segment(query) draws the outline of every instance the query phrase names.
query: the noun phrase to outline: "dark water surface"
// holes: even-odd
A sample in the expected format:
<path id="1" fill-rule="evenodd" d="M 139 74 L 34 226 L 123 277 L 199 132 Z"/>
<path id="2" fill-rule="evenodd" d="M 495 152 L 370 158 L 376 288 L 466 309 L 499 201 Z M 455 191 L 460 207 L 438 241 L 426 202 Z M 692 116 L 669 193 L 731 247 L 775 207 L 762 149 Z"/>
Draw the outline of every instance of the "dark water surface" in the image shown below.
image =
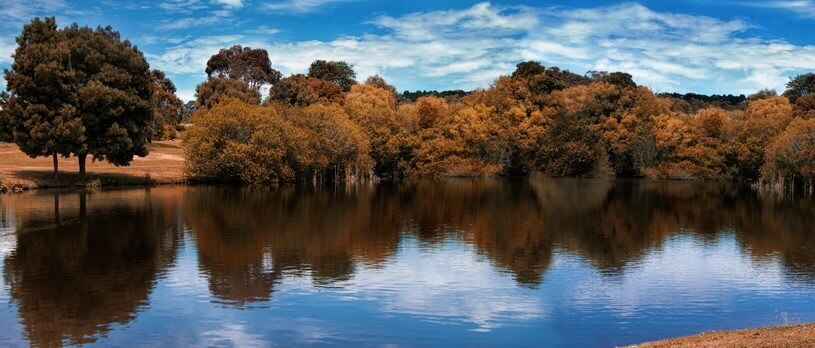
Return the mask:
<path id="1" fill-rule="evenodd" d="M 810 199 L 758 193 L 732 186 L 690 183 L 540 179 L 518 180 L 483 179 L 316 188 L 169 187 L 108 190 L 95 192 L 49 191 L 0 196 L 0 346 L 79 344 L 112 346 L 145 345 L 226 345 L 247 346 L 327 344 L 362 345 L 489 345 L 612 346 L 721 329 L 815 321 L 815 207 Z"/>

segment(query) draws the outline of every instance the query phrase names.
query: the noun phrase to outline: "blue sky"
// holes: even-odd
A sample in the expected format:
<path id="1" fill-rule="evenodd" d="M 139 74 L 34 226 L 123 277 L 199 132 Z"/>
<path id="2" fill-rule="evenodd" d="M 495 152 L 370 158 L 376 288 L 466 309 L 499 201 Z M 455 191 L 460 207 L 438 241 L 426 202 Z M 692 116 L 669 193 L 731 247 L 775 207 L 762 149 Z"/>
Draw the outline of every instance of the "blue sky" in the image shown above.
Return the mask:
<path id="1" fill-rule="evenodd" d="M 56 16 L 59 24 L 111 25 L 143 50 L 152 67 L 166 71 L 178 86 L 181 99 L 192 99 L 195 86 L 205 79 L 205 61 L 220 48 L 237 44 L 268 49 L 274 67 L 286 74 L 304 72 L 314 59 L 344 60 L 354 65 L 360 79 L 378 73 L 400 89 L 470 89 L 488 86 L 499 75 L 510 73 L 518 61 L 534 60 L 580 73 L 590 70 L 628 71 L 636 81 L 659 92 L 751 93 L 764 87 L 782 89 L 789 76 L 815 70 L 815 4 L 815 0 L 703 1 L 698 0 L 621 2 L 613 1 L 533 1 L 321 0 L 160 0 L 150 1 L 4 0 L 0 8 L 0 68 L 8 68 L 21 26 L 35 16 Z"/>

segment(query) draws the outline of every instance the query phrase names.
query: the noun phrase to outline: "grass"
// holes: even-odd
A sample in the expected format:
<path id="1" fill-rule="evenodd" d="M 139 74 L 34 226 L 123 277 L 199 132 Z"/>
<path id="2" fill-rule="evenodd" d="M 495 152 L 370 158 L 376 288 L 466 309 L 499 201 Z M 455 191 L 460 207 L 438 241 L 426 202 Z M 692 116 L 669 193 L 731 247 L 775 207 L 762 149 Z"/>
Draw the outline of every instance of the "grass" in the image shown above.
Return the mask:
<path id="1" fill-rule="evenodd" d="M 179 139 L 172 141 L 159 141 L 148 144 L 149 156 L 142 158 L 136 157 L 129 167 L 117 167 L 105 162 L 89 162 L 86 169 L 87 173 L 83 178 L 78 175 L 78 164 L 76 158 L 59 158 L 60 175 L 58 179 L 53 178 L 52 157 L 31 158 L 20 151 L 16 145 L 7 143 L 0 143 L 0 184 L 9 187 L 16 186 L 32 188 L 120 186 L 131 185 L 145 185 L 183 183 L 188 180 L 183 173 L 184 158 Z"/>
<path id="2" fill-rule="evenodd" d="M 645 347 L 649 348 L 662 347 L 811 347 L 815 346 L 815 324 L 786 326 L 732 331 L 723 331 L 711 332 L 698 335 L 641 344 L 631 347 Z"/>

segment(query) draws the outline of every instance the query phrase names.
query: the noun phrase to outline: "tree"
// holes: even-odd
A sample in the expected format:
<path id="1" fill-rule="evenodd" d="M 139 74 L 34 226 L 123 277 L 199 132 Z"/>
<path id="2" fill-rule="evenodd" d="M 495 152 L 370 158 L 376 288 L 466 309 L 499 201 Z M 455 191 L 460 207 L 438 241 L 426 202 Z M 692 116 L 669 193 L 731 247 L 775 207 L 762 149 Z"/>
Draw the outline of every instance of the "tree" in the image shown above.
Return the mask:
<path id="1" fill-rule="evenodd" d="M 793 104 L 797 103 L 797 99 L 808 94 L 815 93 L 815 73 L 807 73 L 791 78 L 787 85 L 787 89 L 783 95 L 790 99 Z"/>
<path id="2" fill-rule="evenodd" d="M 345 107 L 350 119 L 362 128 L 370 140 L 370 151 L 375 163 L 374 172 L 378 177 L 388 177 L 393 176 L 397 168 L 399 150 L 393 146 L 393 138 L 399 134 L 402 124 L 396 113 L 396 100 L 391 92 L 366 84 L 354 85 L 346 97 Z"/>
<path id="3" fill-rule="evenodd" d="M 148 132 L 149 140 L 170 138 L 174 136 L 175 132 L 175 127 L 180 123 L 182 114 L 183 103 L 175 94 L 176 88 L 172 81 L 160 70 L 151 70 L 151 77 L 153 84 L 153 90 L 152 101 L 154 113 L 153 121 L 150 123 Z"/>
<path id="4" fill-rule="evenodd" d="M 527 61 L 516 64 L 516 70 L 512 73 L 511 77 L 516 78 L 530 78 L 545 73 L 546 69 L 543 65 L 538 62 L 534 61 Z"/>
<path id="5" fill-rule="evenodd" d="M 351 121 L 342 106 L 335 104 L 327 105 L 315 104 L 300 110 L 290 121 L 302 131 L 305 147 L 309 153 L 308 158 L 304 158 L 305 168 L 301 175 L 306 178 L 314 177 L 319 180 L 340 181 L 352 178 L 360 178 L 368 176 L 374 165 L 369 153 L 369 139 L 358 125 Z"/>
<path id="6" fill-rule="evenodd" d="M 748 106 L 745 113 L 745 119 L 732 122 L 732 126 L 725 130 L 727 134 L 724 140 L 723 149 L 729 166 L 733 168 L 733 181 L 755 182 L 761 178 L 761 169 L 765 162 L 765 153 L 767 147 L 777 135 L 785 129 L 792 119 L 793 107 L 787 98 L 776 96 L 769 96 L 759 99 L 754 99 Z"/>
<path id="7" fill-rule="evenodd" d="M 365 84 L 372 86 L 391 92 L 394 96 L 395 100 L 400 101 L 402 100 L 402 96 L 397 93 L 396 87 L 387 83 L 384 78 L 379 75 L 372 75 L 366 79 Z"/>
<path id="8" fill-rule="evenodd" d="M 604 75 L 597 80 L 599 81 L 608 83 L 617 86 L 621 88 L 636 88 L 637 86 L 633 80 L 631 75 L 627 73 L 619 72 L 613 72 L 608 74 Z"/>
<path id="9" fill-rule="evenodd" d="M 763 178 L 791 186 L 807 185 L 811 188 L 815 180 L 815 133 L 815 119 L 802 120 L 796 119 L 770 144 L 766 151 L 766 162 L 762 170 Z"/>
<path id="10" fill-rule="evenodd" d="M 272 64 L 268 56 L 268 52 L 263 49 L 253 49 L 249 47 L 243 47 L 239 45 L 235 45 L 228 49 L 222 49 L 208 60 L 206 70 L 208 77 L 226 77 L 242 81 L 248 85 L 251 89 L 258 90 L 265 84 L 275 84 L 280 80 L 281 76 L 280 72 L 272 68 Z"/>
<path id="11" fill-rule="evenodd" d="M 186 158 L 186 172 L 194 177 L 227 181 L 237 181 L 249 183 L 266 183 L 286 181 L 293 181 L 296 177 L 296 155 L 305 149 L 299 145 L 302 138 L 292 124 L 281 117 L 272 108 L 247 104 L 237 99 L 228 98 L 210 108 L 197 113 L 192 118 L 193 125 L 184 135 L 183 146 Z"/>
<path id="12" fill-rule="evenodd" d="M 321 104 L 342 103 L 344 99 L 344 94 L 341 87 L 333 83 L 299 74 L 297 74 L 284 78 L 277 84 L 270 89 L 267 101 L 275 101 L 295 105 L 305 106 L 317 103 Z"/>
<path id="13" fill-rule="evenodd" d="M 312 63 L 308 72 L 308 77 L 316 78 L 333 83 L 341 87 L 343 91 L 347 92 L 350 91 L 351 87 L 356 84 L 356 74 L 353 69 L 348 63 L 341 61 L 331 61 L 317 60 Z"/>
<path id="14" fill-rule="evenodd" d="M 11 118 L 8 113 L 8 108 L 7 104 L 9 96 L 6 92 L 0 92 L 0 142 L 14 142 L 13 131 L 11 123 Z"/>
<path id="15" fill-rule="evenodd" d="M 17 40 L 18 44 L 11 69 L 6 71 L 7 88 L 11 94 L 6 102 L 5 123 L 12 133 L 11 137 L 21 150 L 31 157 L 50 156 L 54 157 L 54 176 L 58 175 L 58 156 L 78 156 L 80 174 L 84 174 L 87 155 L 91 155 L 94 160 L 104 160 L 116 165 L 128 165 L 135 155 L 143 156 L 147 155 L 147 126 L 153 116 L 151 101 L 153 88 L 148 65 L 140 51 L 127 40 L 122 41 L 119 34 L 110 27 L 92 29 L 75 25 L 59 30 L 53 17 L 42 20 L 36 18 L 26 25 Z"/>
<path id="16" fill-rule="evenodd" d="M 244 103 L 257 105 L 260 104 L 261 96 L 259 92 L 240 80 L 218 77 L 214 77 L 196 87 L 196 109 L 210 108 L 227 99 L 233 98 L 244 102 Z"/>

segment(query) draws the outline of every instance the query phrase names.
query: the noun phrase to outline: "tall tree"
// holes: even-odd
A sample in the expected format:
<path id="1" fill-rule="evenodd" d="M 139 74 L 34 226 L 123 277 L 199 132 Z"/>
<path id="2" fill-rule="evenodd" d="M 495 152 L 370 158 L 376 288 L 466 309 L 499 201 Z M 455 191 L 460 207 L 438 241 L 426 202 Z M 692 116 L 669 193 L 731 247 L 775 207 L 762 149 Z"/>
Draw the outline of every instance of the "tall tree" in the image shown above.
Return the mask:
<path id="1" fill-rule="evenodd" d="M 75 83 L 75 79 L 69 70 L 70 52 L 64 44 L 64 39 L 53 17 L 42 20 L 38 18 L 25 25 L 21 34 L 16 40 L 18 44 L 10 70 L 5 70 L 7 85 L 10 94 L 3 106 L 4 110 L 2 114 L 6 130 L 4 138 L 14 141 L 23 152 L 32 157 L 52 156 L 54 165 L 54 178 L 58 176 L 58 156 L 67 157 L 84 149 L 84 128 L 72 99 L 71 85 Z"/>
<path id="2" fill-rule="evenodd" d="M 527 61 L 516 64 L 516 70 L 512 73 L 511 77 L 518 78 L 530 78 L 534 76 L 546 73 L 546 69 L 543 65 L 538 62 L 534 61 Z"/>
<path id="3" fill-rule="evenodd" d="M 176 88 L 173 82 L 160 70 L 151 70 L 151 77 L 153 84 L 153 88 L 152 102 L 155 114 L 153 120 L 149 126 L 149 140 L 162 138 L 168 136 L 167 131 L 172 127 L 174 127 L 180 123 L 182 114 L 183 102 L 175 95 Z"/>
<path id="4" fill-rule="evenodd" d="M 293 105 L 305 106 L 317 103 L 322 104 L 328 104 L 335 103 L 342 104 L 344 100 L 344 94 L 341 87 L 331 82 L 305 76 L 301 74 L 295 74 L 288 77 L 284 78 L 270 90 L 267 101 L 274 101 L 287 103 Z"/>
<path id="5" fill-rule="evenodd" d="M 227 49 L 222 49 L 216 54 L 211 57 L 207 63 L 206 72 L 209 77 L 226 77 L 239 80 L 247 84 L 252 89 L 259 90 L 262 85 L 269 84 L 275 84 L 280 80 L 281 76 L 280 72 L 272 68 L 272 64 L 268 56 L 268 52 L 263 49 L 253 49 L 249 47 L 243 47 L 238 44 Z"/>
<path id="6" fill-rule="evenodd" d="M 196 109 L 210 108 L 227 99 L 232 98 L 237 99 L 248 104 L 260 104 L 261 98 L 259 91 L 250 87 L 245 83 L 239 80 L 228 78 L 214 77 L 196 87 Z"/>
<path id="7" fill-rule="evenodd" d="M 356 75 L 352 66 L 345 62 L 341 61 L 331 61 L 317 60 L 312 63 L 308 72 L 308 77 L 315 78 L 331 82 L 341 87 L 346 92 L 350 91 L 351 87 L 357 83 L 355 79 Z"/>
<path id="8" fill-rule="evenodd" d="M 815 93 L 815 73 L 808 73 L 806 74 L 802 74 L 790 79 L 790 80 L 787 84 L 787 89 L 783 95 L 790 99 L 791 102 L 796 103 L 798 98 L 808 94 Z"/>
<path id="9" fill-rule="evenodd" d="M 5 104 L 4 122 L 11 131 L 11 137 L 21 150 L 32 157 L 53 156 L 55 178 L 58 172 L 58 156 L 67 157 L 73 155 L 78 157 L 80 174 L 84 174 L 87 155 L 91 155 L 94 160 L 107 161 L 115 165 L 128 165 L 135 155 L 146 156 L 147 126 L 153 116 L 150 101 L 153 89 L 148 65 L 140 51 L 127 40 L 122 41 L 119 34 L 110 27 L 92 29 L 75 25 L 59 30 L 53 17 L 42 20 L 36 18 L 26 25 L 17 40 L 18 46 L 11 69 L 5 71 L 9 96 Z"/>

